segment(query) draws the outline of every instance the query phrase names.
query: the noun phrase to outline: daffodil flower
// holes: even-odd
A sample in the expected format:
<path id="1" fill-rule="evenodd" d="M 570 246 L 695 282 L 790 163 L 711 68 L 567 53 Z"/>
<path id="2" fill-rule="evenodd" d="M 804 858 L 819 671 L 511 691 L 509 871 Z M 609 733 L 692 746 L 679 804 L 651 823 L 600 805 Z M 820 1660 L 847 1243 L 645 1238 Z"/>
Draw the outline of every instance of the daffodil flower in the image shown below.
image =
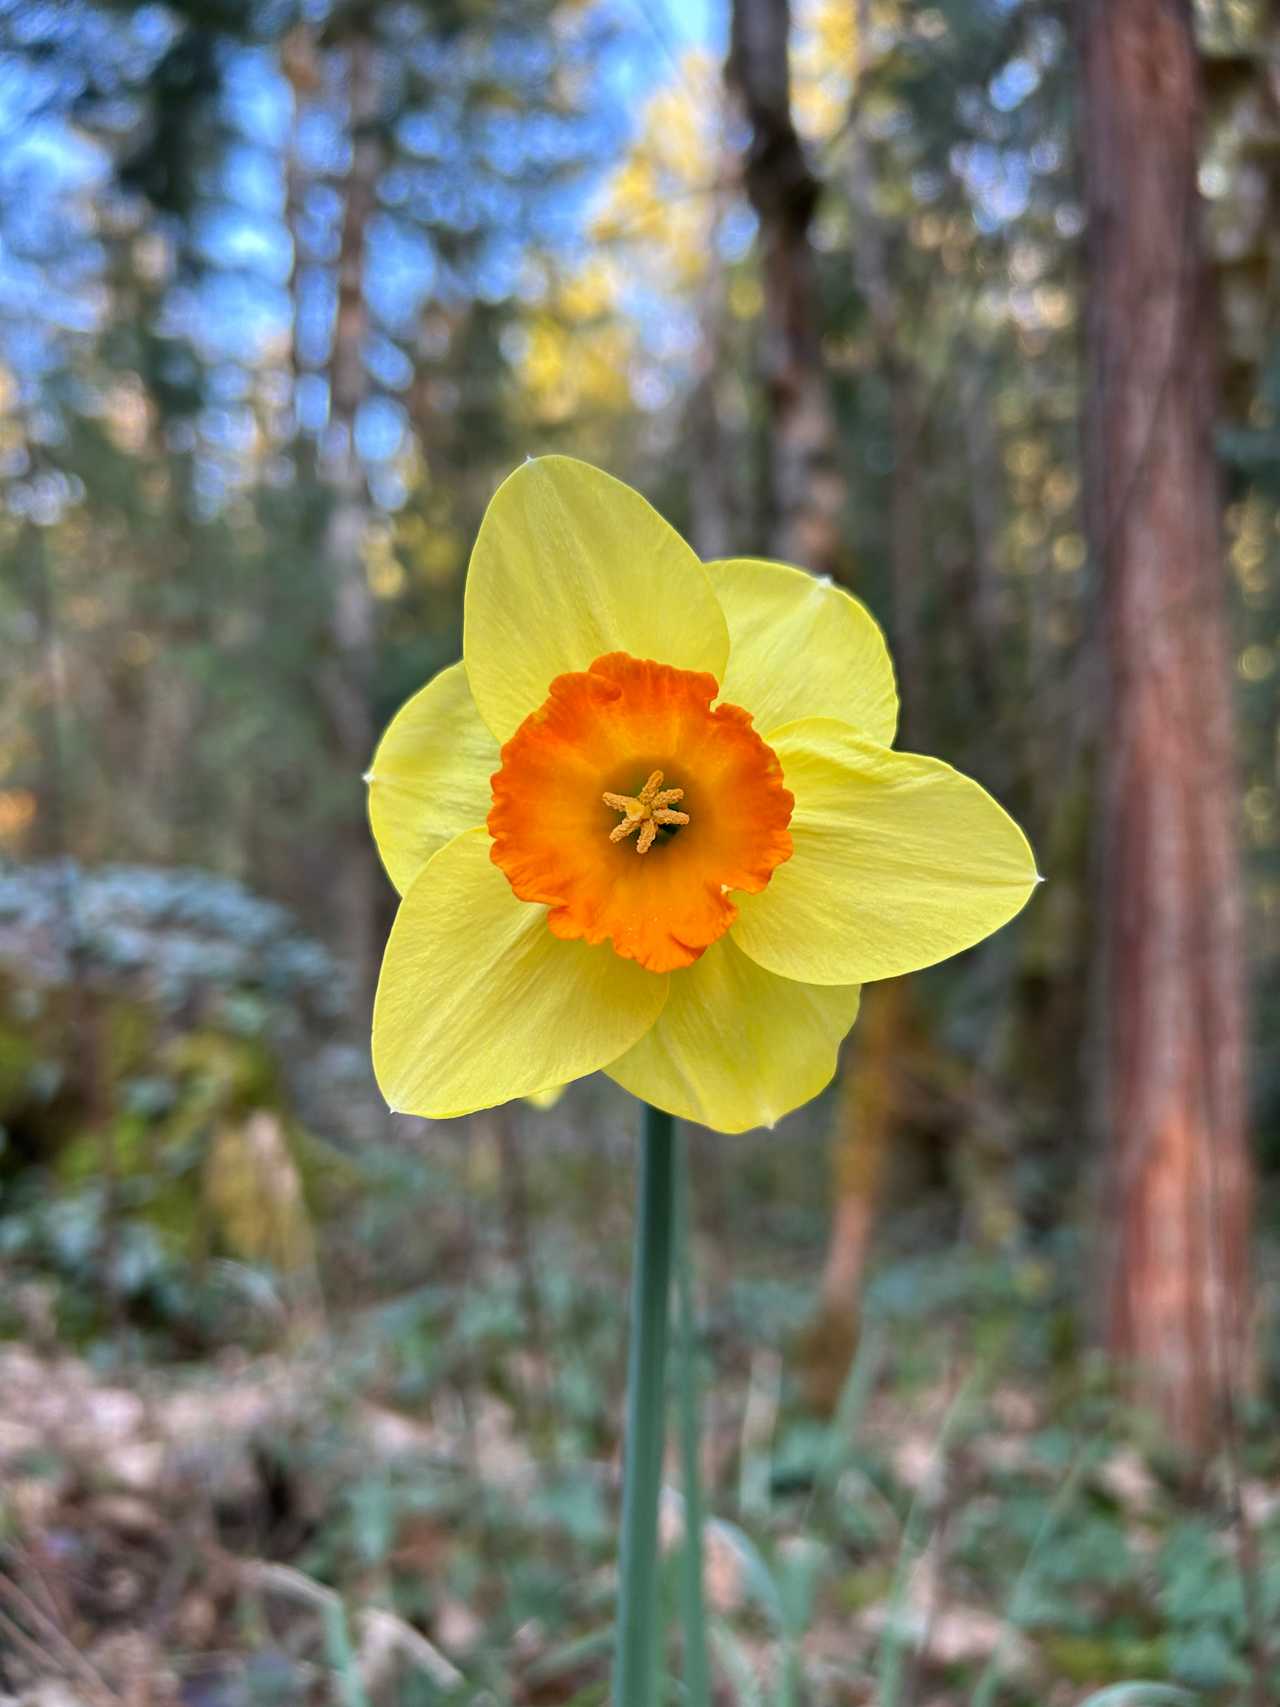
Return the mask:
<path id="1" fill-rule="evenodd" d="M 526 462 L 495 493 L 476 540 L 465 592 L 463 661 L 442 671 L 397 713 L 377 749 L 369 775 L 371 824 L 387 871 L 402 897 L 382 967 L 373 1021 L 373 1065 L 393 1109 L 444 1118 L 544 1091 L 599 1069 L 652 1106 L 726 1132 L 771 1123 L 824 1088 L 856 1013 L 861 983 L 913 971 L 973 945 L 1014 916 L 1037 881 L 1031 849 L 1016 823 L 975 783 L 938 760 L 892 751 L 897 706 L 892 666 L 881 631 L 862 606 L 840 588 L 781 564 L 742 558 L 705 564 L 635 491 L 586 464 L 556 455 Z"/>

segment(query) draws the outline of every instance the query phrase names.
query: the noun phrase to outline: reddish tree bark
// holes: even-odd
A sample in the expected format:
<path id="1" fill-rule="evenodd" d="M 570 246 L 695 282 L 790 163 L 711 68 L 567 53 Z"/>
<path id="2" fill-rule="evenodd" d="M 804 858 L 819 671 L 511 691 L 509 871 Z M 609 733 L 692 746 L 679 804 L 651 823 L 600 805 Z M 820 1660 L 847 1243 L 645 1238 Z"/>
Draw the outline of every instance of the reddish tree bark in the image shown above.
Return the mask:
<path id="1" fill-rule="evenodd" d="M 1087 0 L 1083 13 L 1083 133 L 1090 249 L 1088 462 L 1091 544 L 1102 578 L 1108 716 L 1104 728 L 1104 1113 L 1115 1176 L 1108 1201 L 1113 1246 L 1107 1313 L 1109 1347 L 1134 1373 L 1138 1395 L 1157 1410 L 1176 1439 L 1197 1454 L 1210 1447 L 1245 1365 L 1249 1317 L 1250 1168 L 1246 1137 L 1242 893 L 1234 831 L 1236 788 L 1225 584 L 1212 434 L 1217 402 L 1213 322 L 1196 184 L 1201 79 L 1187 0 Z"/>
<path id="2" fill-rule="evenodd" d="M 728 82 L 739 94 L 752 137 L 744 161 L 744 186 L 759 220 L 764 306 L 763 369 L 768 392 L 770 481 L 773 515 L 771 551 L 778 557 L 824 575 L 838 573 L 845 488 L 838 461 L 836 426 L 821 347 L 821 316 L 810 231 L 821 188 L 807 164 L 791 115 L 788 47 L 790 20 L 788 0 L 733 0 Z"/>

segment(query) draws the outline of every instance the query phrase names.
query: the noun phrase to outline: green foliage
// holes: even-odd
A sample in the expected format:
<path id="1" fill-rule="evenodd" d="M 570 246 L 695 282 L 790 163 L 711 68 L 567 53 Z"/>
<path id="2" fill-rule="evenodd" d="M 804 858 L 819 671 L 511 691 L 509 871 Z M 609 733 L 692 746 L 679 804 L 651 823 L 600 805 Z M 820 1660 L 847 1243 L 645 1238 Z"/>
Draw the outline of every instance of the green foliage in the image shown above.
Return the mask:
<path id="1" fill-rule="evenodd" d="M 233 884 L 192 873 L 109 868 L 90 875 L 61 865 L 0 872 L 0 947 L 12 969 L 0 984 L 0 1124 L 6 1135 L 0 1170 L 10 1181 L 0 1213 L 0 1252 L 16 1282 L 39 1275 L 56 1278 L 59 1331 L 73 1344 L 83 1343 L 123 1312 L 168 1343 L 190 1344 L 239 1332 L 271 1333 L 314 1264 L 312 1215 L 335 1205 L 354 1172 L 332 1148 L 312 1138 L 294 1111 L 303 1050 L 314 1064 L 331 1025 L 337 975 L 328 954 L 298 933 L 290 917 Z"/>

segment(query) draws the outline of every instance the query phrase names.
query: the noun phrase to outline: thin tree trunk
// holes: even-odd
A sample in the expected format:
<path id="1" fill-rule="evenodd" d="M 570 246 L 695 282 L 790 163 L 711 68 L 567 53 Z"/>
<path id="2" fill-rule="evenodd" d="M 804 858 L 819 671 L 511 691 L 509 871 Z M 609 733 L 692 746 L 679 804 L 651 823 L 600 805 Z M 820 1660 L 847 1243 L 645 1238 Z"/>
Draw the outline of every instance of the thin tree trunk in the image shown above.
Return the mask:
<path id="1" fill-rule="evenodd" d="M 1235 776 L 1224 574 L 1211 434 L 1217 404 L 1212 322 L 1196 183 L 1201 81 L 1187 0 L 1087 0 L 1083 15 L 1083 139 L 1090 240 L 1088 472 L 1092 546 L 1101 572 L 1109 714 L 1104 729 L 1104 877 L 1108 910 L 1102 944 L 1106 991 L 1103 1109 L 1114 1170 L 1107 1330 L 1110 1348 L 1135 1374 L 1138 1396 L 1157 1410 L 1175 1438 L 1195 1454 L 1210 1448 L 1247 1361 L 1251 1179 L 1246 1138 L 1242 894 L 1234 834 Z"/>
<path id="2" fill-rule="evenodd" d="M 876 206 L 873 166 L 861 114 L 869 69 L 873 25 L 869 0 L 856 0 L 857 63 L 850 123 L 847 185 L 854 226 L 852 260 L 855 285 L 867 305 L 877 360 L 889 395 L 892 472 L 890 487 L 890 549 L 893 603 L 893 635 L 903 693 L 898 745 L 923 745 L 926 682 L 921 643 L 921 598 L 924 564 L 920 467 L 921 413 L 917 375 L 899 337 L 898 308 L 891 279 L 886 226 Z"/>
<path id="3" fill-rule="evenodd" d="M 791 116 L 788 48 L 790 24 L 788 0 L 733 0 L 728 82 L 740 96 L 751 136 L 744 164 L 745 189 L 759 220 L 764 302 L 763 366 L 768 397 L 772 553 L 821 574 L 837 574 L 841 558 L 841 518 L 846 490 L 838 461 L 836 424 L 821 348 L 821 312 L 810 229 L 821 189 L 807 163 Z"/>
<path id="4" fill-rule="evenodd" d="M 291 86 L 293 102 L 289 139 L 285 157 L 285 223 L 291 239 L 292 258 L 288 286 L 292 299 L 292 312 L 289 359 L 296 440 L 295 454 L 301 454 L 308 441 L 299 431 L 299 392 L 308 367 L 303 348 L 301 306 L 304 277 L 308 256 L 304 239 L 308 173 L 301 154 L 300 139 L 303 117 L 323 84 L 321 64 L 314 32 L 308 24 L 297 24 L 285 35 L 280 48 L 280 66 Z"/>
<path id="5" fill-rule="evenodd" d="M 968 475 L 974 554 L 972 619 L 969 625 L 974 637 L 975 695 L 988 715 L 997 707 L 1002 680 L 1003 624 L 999 557 L 1001 485 L 999 455 L 990 420 L 991 401 L 985 377 L 975 354 L 964 388 L 963 438 Z"/>
<path id="6" fill-rule="evenodd" d="M 723 377 L 728 363 L 727 336 L 728 309 L 725 267 L 721 251 L 728 168 L 725 115 L 722 109 L 717 126 L 715 172 L 706 237 L 708 265 L 698 293 L 699 377 L 689 403 L 688 425 L 693 464 L 691 475 L 691 540 L 704 561 L 730 557 L 734 549 L 734 519 L 738 512 L 731 469 L 731 452 L 722 404 Z"/>
<path id="7" fill-rule="evenodd" d="M 892 632 L 898 658 L 901 699 L 897 745 L 917 750 L 927 746 L 927 677 L 922 640 L 924 554 L 921 449 L 922 430 L 914 369 L 889 343 L 882 351 L 884 369 L 891 392 L 891 436 L 893 463 L 891 486 L 891 562 L 893 597 Z"/>
<path id="8" fill-rule="evenodd" d="M 371 704 L 375 613 L 364 562 L 364 542 L 370 513 L 365 475 L 355 442 L 356 416 L 368 390 L 363 352 L 368 324 L 365 281 L 366 229 L 375 209 L 380 147 L 374 126 L 379 108 L 374 47 L 368 35 L 357 29 L 345 45 L 351 157 L 345 185 L 338 268 L 337 313 L 330 360 L 330 405 L 333 449 L 325 467 L 334 496 L 324 545 L 332 580 L 335 663 L 327 684 L 327 696 L 339 754 L 351 780 L 351 810 L 340 827 L 334 912 L 340 949 L 351 971 L 357 1020 L 367 1010 L 376 971 L 375 943 L 377 875 L 359 793 L 360 780 L 371 758 L 374 734 Z"/>
<path id="9" fill-rule="evenodd" d="M 858 1345 L 861 1323 L 861 1301 L 872 1240 L 893 1142 L 902 1125 L 903 1070 L 910 1019 L 904 980 L 892 979 L 866 987 L 860 1021 L 844 1049 L 831 1146 L 833 1198 L 832 1223 L 816 1309 L 796 1348 L 807 1403 L 818 1415 L 834 1414 Z"/>

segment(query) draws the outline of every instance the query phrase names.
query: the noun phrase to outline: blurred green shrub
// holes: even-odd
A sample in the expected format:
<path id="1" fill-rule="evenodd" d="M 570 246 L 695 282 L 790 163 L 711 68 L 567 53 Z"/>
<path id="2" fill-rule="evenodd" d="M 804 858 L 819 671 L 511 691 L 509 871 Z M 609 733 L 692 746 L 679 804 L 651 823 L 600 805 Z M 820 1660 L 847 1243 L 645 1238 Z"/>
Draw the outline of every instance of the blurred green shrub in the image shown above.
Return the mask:
<path id="1" fill-rule="evenodd" d="M 9 1281 L 1 1310 L 18 1319 L 41 1294 L 23 1282 L 52 1283 L 57 1328 L 79 1344 L 121 1315 L 189 1350 L 246 1327 L 246 1314 L 275 1330 L 301 1294 L 313 1290 L 315 1205 L 347 1180 L 339 1152 L 312 1137 L 302 1113 L 308 1080 L 331 1083 L 345 985 L 329 953 L 299 931 L 286 910 L 223 878 L 197 872 L 114 866 L 93 872 L 57 862 L 0 869 L 0 1253 Z"/>

